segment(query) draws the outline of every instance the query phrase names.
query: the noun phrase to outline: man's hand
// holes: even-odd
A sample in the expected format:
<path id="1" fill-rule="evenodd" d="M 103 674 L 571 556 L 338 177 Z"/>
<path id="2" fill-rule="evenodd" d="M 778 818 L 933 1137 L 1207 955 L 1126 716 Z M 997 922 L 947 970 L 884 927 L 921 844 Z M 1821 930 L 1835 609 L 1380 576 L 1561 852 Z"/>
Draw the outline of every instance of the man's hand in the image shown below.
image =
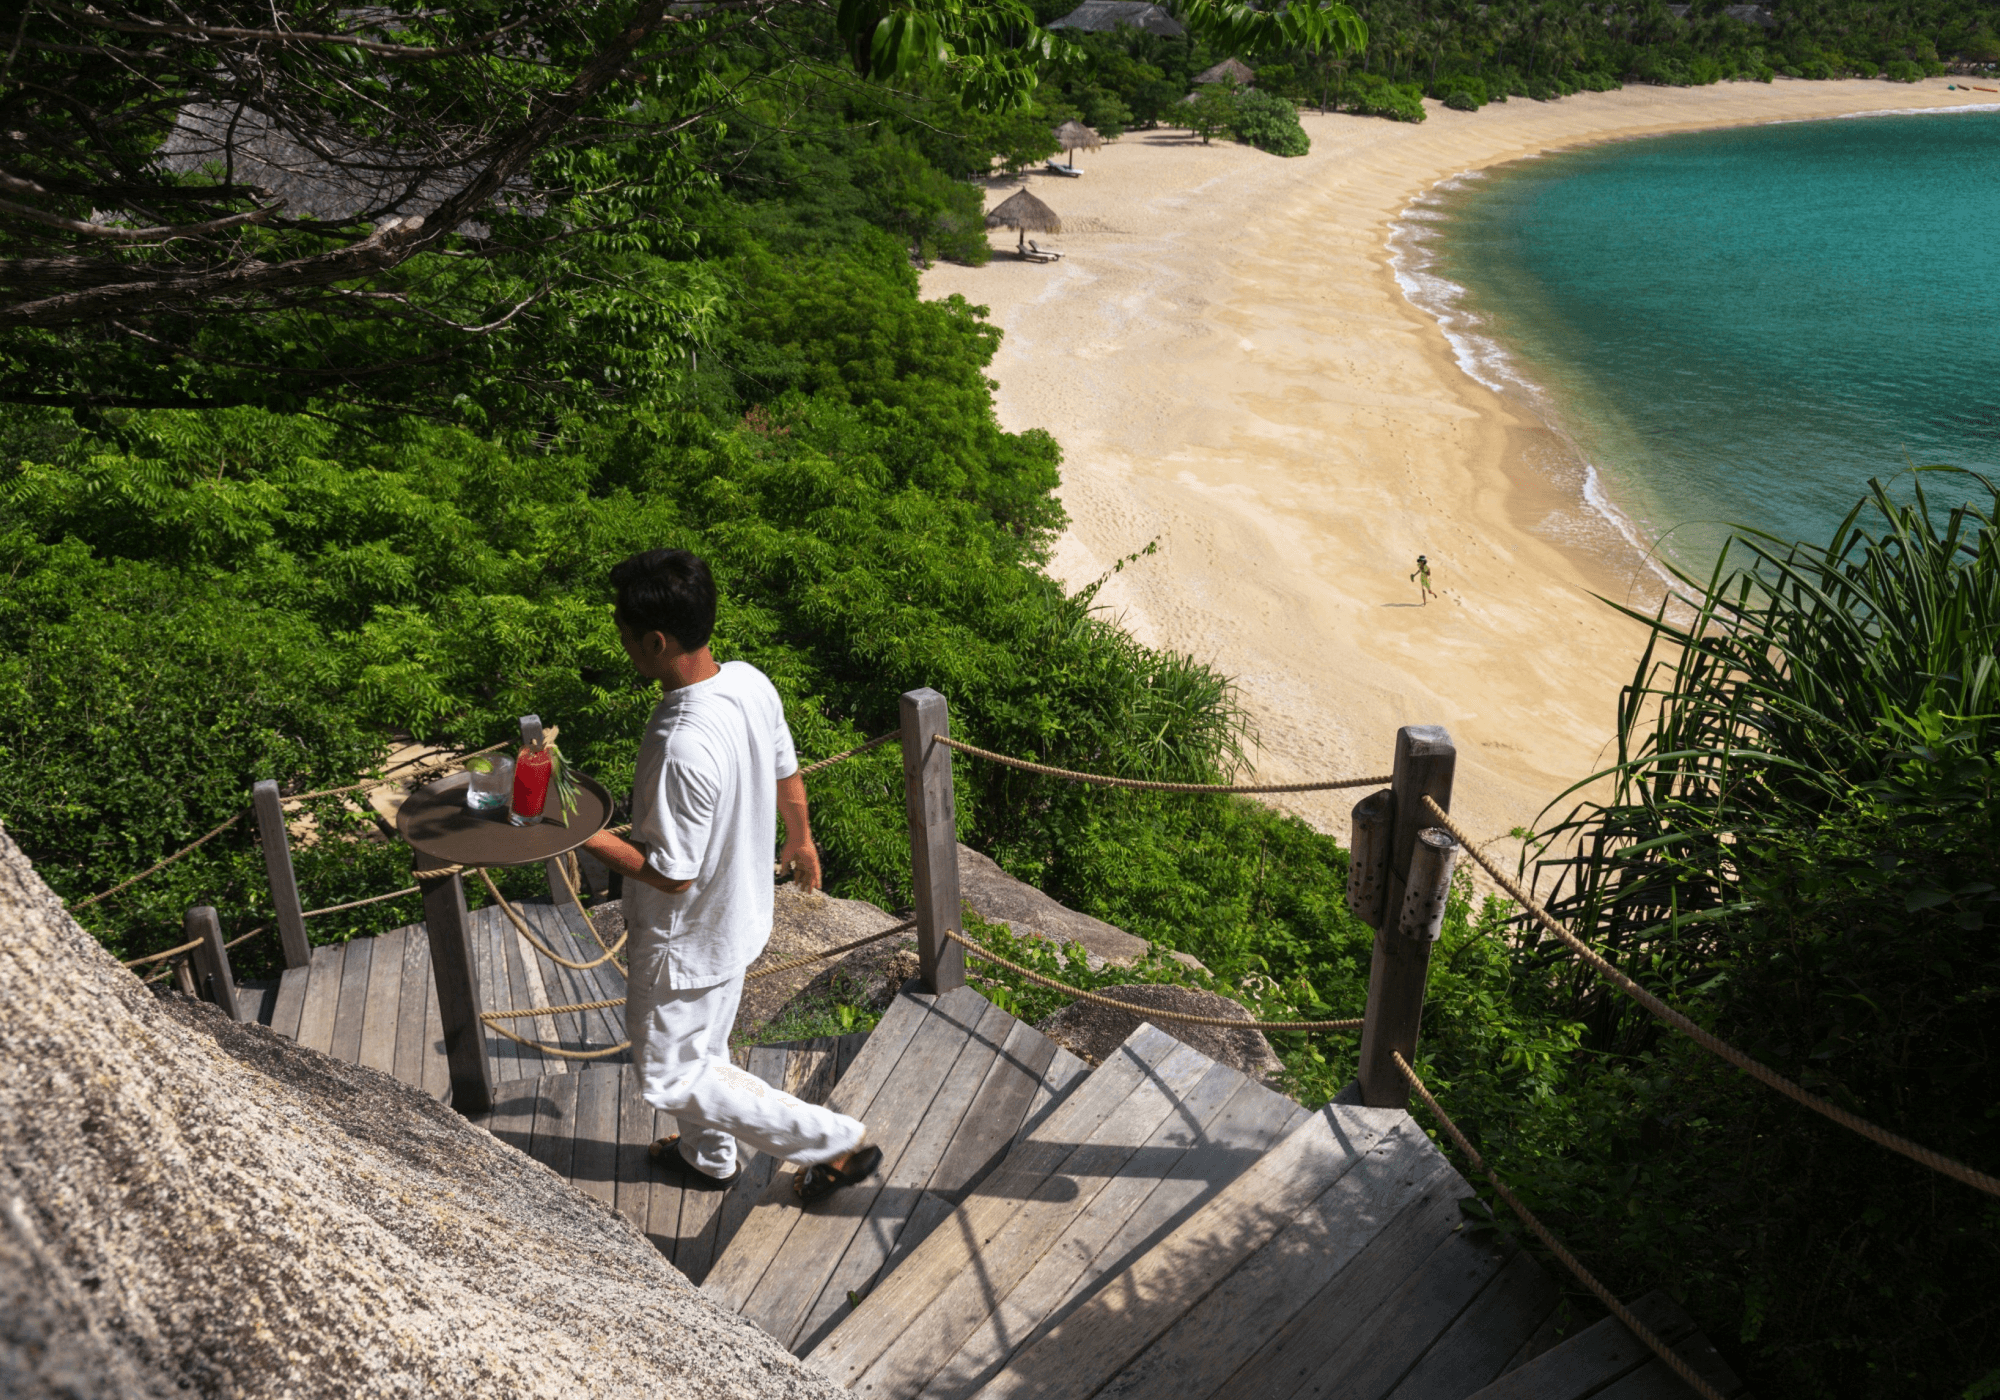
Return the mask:
<path id="1" fill-rule="evenodd" d="M 809 840 L 801 844 L 788 841 L 779 858 L 780 869 L 790 869 L 794 885 L 803 891 L 809 893 L 819 888 L 823 878 L 817 850 Z"/>
<path id="2" fill-rule="evenodd" d="M 642 883 L 666 893 L 677 894 L 689 889 L 693 880 L 672 881 L 660 876 L 647 865 L 643 853 L 634 845 L 607 831 L 599 831 L 586 840 L 582 848 L 590 852 L 609 869 L 626 879 Z"/>
<path id="3" fill-rule="evenodd" d="M 779 858 L 779 865 L 792 871 L 794 884 L 808 894 L 820 887 L 822 875 L 818 854 L 811 835 L 806 791 L 803 776 L 795 774 L 777 781 L 776 800 L 779 813 L 785 822 L 786 840 Z"/>

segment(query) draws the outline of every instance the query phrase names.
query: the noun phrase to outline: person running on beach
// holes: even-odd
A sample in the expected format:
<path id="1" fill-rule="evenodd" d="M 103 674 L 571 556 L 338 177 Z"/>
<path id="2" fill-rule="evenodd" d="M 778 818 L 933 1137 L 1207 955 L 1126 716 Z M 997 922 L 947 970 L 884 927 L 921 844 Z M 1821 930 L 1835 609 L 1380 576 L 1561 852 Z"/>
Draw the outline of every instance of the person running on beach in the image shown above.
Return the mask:
<path id="1" fill-rule="evenodd" d="M 1420 589 L 1420 598 L 1425 606 L 1430 598 L 1437 596 L 1432 584 L 1430 569 L 1426 557 L 1420 554 L 1417 559 L 1417 570 L 1411 576 L 1411 581 L 1417 583 Z"/>

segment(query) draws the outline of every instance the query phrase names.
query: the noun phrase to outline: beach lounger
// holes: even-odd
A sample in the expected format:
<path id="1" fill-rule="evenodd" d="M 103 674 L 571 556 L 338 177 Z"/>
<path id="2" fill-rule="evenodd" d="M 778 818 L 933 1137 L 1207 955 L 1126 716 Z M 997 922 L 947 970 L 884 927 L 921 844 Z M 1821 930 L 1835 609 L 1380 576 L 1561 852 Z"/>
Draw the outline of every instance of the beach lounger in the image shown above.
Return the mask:
<path id="1" fill-rule="evenodd" d="M 1049 173 L 1071 178 L 1079 178 L 1084 173 L 1081 169 L 1050 159 L 1046 163 L 1046 167 Z"/>
<path id="2" fill-rule="evenodd" d="M 1059 251 L 1049 250 L 1042 250 L 1032 241 L 1028 241 L 1025 248 L 1021 251 L 1020 256 L 1026 260 L 1045 263 L 1060 260 L 1064 254 Z"/>

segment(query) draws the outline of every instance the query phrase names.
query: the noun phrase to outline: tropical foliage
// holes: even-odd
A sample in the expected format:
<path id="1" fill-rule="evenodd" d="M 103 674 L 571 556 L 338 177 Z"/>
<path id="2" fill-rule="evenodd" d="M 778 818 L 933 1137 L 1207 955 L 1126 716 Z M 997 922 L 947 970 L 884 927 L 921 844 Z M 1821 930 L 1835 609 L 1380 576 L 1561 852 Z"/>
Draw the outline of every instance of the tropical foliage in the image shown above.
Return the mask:
<path id="1" fill-rule="evenodd" d="M 788 100 L 807 88 L 817 118 L 846 106 L 875 107 L 887 140 L 872 153 L 881 185 L 918 196 L 886 211 L 917 248 L 954 246 L 974 194 L 944 184 L 1027 156 L 1015 116 L 1038 131 L 1025 146 L 1050 151 L 1048 113 L 1031 104 L 1043 68 L 1070 55 L 1023 0 L 846 0 L 833 15 L 812 4 L 682 6 L 651 0 L 592 5 L 307 7 L 282 14 L 238 0 L 100 8 L 58 0 L 23 9 L 8 50 L 34 78 L 0 85 L 0 402 L 80 408 L 231 407 L 318 411 L 330 403 L 556 432 L 567 416 L 642 403 L 665 391 L 716 328 L 720 289 L 700 255 L 703 230 L 688 214 L 727 174 L 744 128 L 784 129 Z M 1191 0 L 1187 24 L 1220 47 L 1348 51 L 1363 37 L 1350 8 L 1333 0 L 1266 11 L 1232 0 Z M 892 140 L 926 128 L 968 148 L 922 172 Z M 879 80 L 857 97 L 852 75 Z"/>
<path id="2" fill-rule="evenodd" d="M 1599 3 L 1595 0 L 1509 0 L 1473 6 L 1454 0 L 1357 0 L 1366 36 L 1358 47 L 1217 49 L 1202 35 L 1171 39 L 1130 28 L 1080 37 L 1070 60 L 1053 66 L 1044 88 L 1058 88 L 1064 113 L 1113 131 L 1136 127 L 1190 125 L 1180 100 L 1198 72 L 1231 53 L 1253 62 L 1257 90 L 1323 109 L 1421 122 L 1425 96 L 1467 112 L 1512 97 L 1551 101 L 1577 92 L 1612 90 L 1628 82 L 1681 86 L 1788 78 L 1878 77 L 1899 81 L 2000 65 L 2000 6 L 1939 1 L 1891 7 L 1827 0 L 1752 6 Z M 1036 0 L 1044 23 L 1072 9 L 1068 0 Z"/>
<path id="3" fill-rule="evenodd" d="M 1425 93 L 1458 108 L 1584 86 L 1994 59 L 1991 6 L 1781 7 L 1772 31 L 1696 9 L 1387 8 L 1257 11 L 1210 5 L 1184 40 L 1131 32 L 1043 42 L 1017 8 L 854 3 L 831 13 L 669 6 L 703 42 L 609 83 L 519 169 L 525 197 L 426 242 L 380 275 L 240 300 L 164 300 L 114 325 L 0 323 L 11 405 L 0 420 L 0 821 L 73 905 L 240 813 L 257 778 L 296 792 L 354 781 L 402 736 L 472 748 L 505 738 L 523 711 L 549 718 L 578 766 L 621 788 L 651 696 L 632 676 L 608 619 L 607 566 L 635 548 L 681 543 L 713 559 L 725 591 L 716 647 L 773 675 L 809 759 L 892 728 L 900 689 L 936 685 L 971 741 L 1067 767 L 1200 782 L 1237 773 L 1253 742 L 1228 681 L 1193 658 L 1144 647 L 1040 569 L 1062 517 L 1055 442 L 999 426 L 986 373 L 1000 336 L 975 305 L 919 299 L 916 264 L 987 256 L 976 175 L 1041 160 L 1064 116 L 1113 129 L 1184 120 L 1195 73 L 1235 51 L 1259 66 L 1255 90 L 1207 89 L 1214 133 L 1289 151 L 1301 99 L 1420 121 Z M 1993 722 L 2000 572 L 1989 487 L 1927 476 L 1977 511 L 1877 493 L 1826 550 L 1746 536 L 1747 568 L 1686 581 L 1694 612 L 1663 615 L 1623 712 L 1614 796 L 1551 821 L 1541 875 L 1575 925 L 1664 995 L 1804 1083 L 1945 1151 L 1993 1165 Z M 1419 1068 L 1512 1181 L 1623 1294 L 1670 1286 L 1767 1397 L 1961 1392 L 1999 1366 L 1989 1286 L 2000 1219 L 1952 1186 L 1856 1142 L 1655 1031 L 1461 880 L 1435 958 Z M 1068 903 L 1205 962 L 1093 973 L 1042 947 L 1005 942 L 1013 957 L 1072 977 L 1194 979 L 1275 1018 L 1358 1015 L 1374 936 L 1344 908 L 1345 853 L 1308 825 L 1243 800 L 1105 792 L 968 761 L 958 765 L 961 837 Z M 19 51 L 130 122 L 94 135 L 18 83 L 0 95 L 8 132 L 57 133 L 8 188 L 0 255 L 15 264 L 78 257 L 163 283 L 351 248 L 373 226 L 266 216 L 196 237 L 113 238 L 60 226 L 126 207 L 92 190 L 166 137 L 161 94 L 223 80 L 151 31 L 105 28 L 96 9 L 24 10 Z M 216 903 L 232 935 L 266 922 L 269 894 L 245 822 L 81 917 L 121 956 L 170 946 L 188 904 Z M 835 890 L 899 907 L 909 896 L 897 757 L 883 749 L 813 781 L 816 826 Z M 406 886 L 409 858 L 364 809 L 333 798 L 306 805 L 295 836 L 309 906 Z M 532 6 L 523 14 L 552 71 L 515 74 L 457 114 L 497 140 L 616 39 Z M 480 10 L 313 11 L 372 44 L 453 48 L 488 36 Z M 286 59 L 315 83 L 343 69 L 393 88 L 398 119 L 447 100 L 456 51 L 396 89 L 392 53 Z M 1352 1038 L 1276 1036 L 1293 1090 L 1320 1103 L 1351 1075 Z M 255 211 L 264 197 L 192 166 L 147 195 L 212 221 Z M 419 917 L 412 901 L 314 920 L 314 938 L 334 941 Z M 163 45 L 131 94 L 111 81 L 123 35 Z M 1035 1016 L 1049 996 L 998 975 L 986 985 Z M 241 972 L 270 971 L 268 939 L 238 949 Z M 1120 567 L 1156 567 L 1140 539 Z"/>
<path id="4" fill-rule="evenodd" d="M 1573 929 L 1698 1021 L 1814 1091 L 1891 1130 L 1990 1171 L 2000 1160 L 2000 1121 L 1992 1111 L 2000 1011 L 1995 869 L 2000 853 L 1994 741 L 2000 718 L 2000 493 L 1975 476 L 1926 470 L 1900 500 L 1878 484 L 1822 548 L 1745 532 L 1708 580 L 1681 578 L 1693 611 L 1649 618 L 1654 640 L 1624 698 L 1611 795 L 1582 804 L 1543 834 L 1556 911 Z M 2000 1206 L 1787 1103 L 1673 1035 L 1528 929 L 1518 946 L 1521 967 L 1546 968 L 1563 992 L 1552 1004 L 1584 1030 L 1574 1091 L 1596 1117 L 1569 1170 L 1543 1171 L 1532 1189 L 1582 1223 L 1610 1268 L 1682 1290 L 1750 1358 L 1761 1391 L 1809 1395 L 1953 1394 L 2000 1362 L 1989 1281 L 2000 1266 Z"/>

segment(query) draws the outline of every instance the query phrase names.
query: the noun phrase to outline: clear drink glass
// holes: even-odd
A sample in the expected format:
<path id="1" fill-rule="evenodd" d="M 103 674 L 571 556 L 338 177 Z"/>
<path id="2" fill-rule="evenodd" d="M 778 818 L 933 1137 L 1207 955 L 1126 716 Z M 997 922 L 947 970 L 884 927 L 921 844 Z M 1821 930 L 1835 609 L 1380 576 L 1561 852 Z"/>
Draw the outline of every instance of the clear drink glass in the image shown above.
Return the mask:
<path id="1" fill-rule="evenodd" d="M 515 762 L 508 758 L 484 758 L 475 760 L 467 765 L 471 774 L 466 793 L 466 806 L 473 810 L 500 810 L 508 805 L 513 786 Z M 472 766 L 483 763 L 483 768 Z"/>

